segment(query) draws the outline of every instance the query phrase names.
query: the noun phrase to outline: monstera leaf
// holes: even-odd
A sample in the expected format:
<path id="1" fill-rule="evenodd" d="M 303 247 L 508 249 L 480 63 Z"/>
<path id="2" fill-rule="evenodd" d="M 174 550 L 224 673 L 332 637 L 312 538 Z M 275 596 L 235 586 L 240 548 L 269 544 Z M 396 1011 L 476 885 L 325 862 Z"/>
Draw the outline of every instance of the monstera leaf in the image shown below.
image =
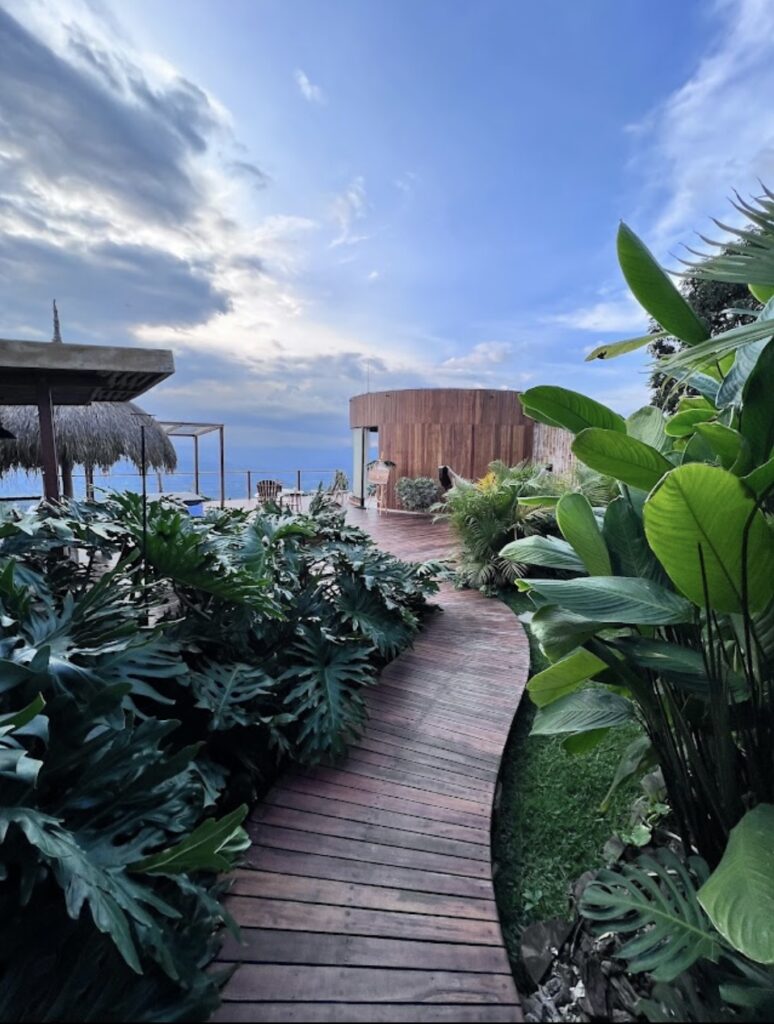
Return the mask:
<path id="1" fill-rule="evenodd" d="M 211 712 L 207 727 L 213 731 L 225 730 L 238 726 L 245 726 L 255 723 L 262 712 L 261 698 L 263 698 L 263 714 L 267 713 L 273 701 L 277 699 L 277 683 L 261 668 L 240 663 L 222 665 L 212 664 L 202 670 L 192 674 L 190 680 L 191 689 L 196 697 L 196 706 Z"/>
<path id="2" fill-rule="evenodd" d="M 650 972 L 656 981 L 671 982 L 702 958 L 716 960 L 722 947 L 719 938 L 697 898 L 697 891 L 709 876 L 709 870 L 702 858 L 690 857 L 685 863 L 666 847 L 651 855 L 641 855 L 634 864 L 623 865 L 619 870 L 602 870 L 584 891 L 579 904 L 580 913 L 593 922 L 599 932 L 613 932 L 622 936 L 631 936 L 616 954 L 626 960 L 632 972 Z"/>
<path id="3" fill-rule="evenodd" d="M 242 805 L 219 820 L 211 819 L 205 820 L 189 835 L 175 845 L 129 866 L 130 870 L 138 873 L 170 875 L 199 871 L 218 872 L 231 870 L 238 855 L 250 846 L 250 840 L 242 825 L 247 813 L 247 805 Z"/>
<path id="4" fill-rule="evenodd" d="M 376 591 L 364 589 L 353 580 L 343 579 L 340 584 L 337 606 L 345 622 L 350 623 L 356 632 L 360 633 L 378 649 L 384 656 L 392 658 L 409 644 L 417 627 L 412 625 L 398 611 L 390 609 Z"/>
<path id="5" fill-rule="evenodd" d="M 43 761 L 29 755 L 21 740 L 24 733 L 30 734 L 30 728 L 42 711 L 45 705 L 44 698 L 40 694 L 20 711 L 0 716 L 0 775 L 13 779 L 27 785 L 35 785 Z"/>
<path id="6" fill-rule="evenodd" d="M 316 763 L 325 757 L 338 758 L 344 755 L 349 743 L 360 734 L 367 718 L 361 690 L 374 682 L 374 670 L 370 664 L 367 650 L 350 644 L 337 643 L 307 627 L 293 649 L 293 662 L 284 677 L 296 683 L 285 698 L 285 703 L 299 719 L 300 727 L 296 756 L 305 763 Z"/>
<path id="7" fill-rule="evenodd" d="M 69 916 L 77 921 L 84 905 L 88 906 L 94 924 L 99 931 L 110 936 L 124 960 L 133 971 L 142 973 L 137 947 L 138 929 L 142 930 L 146 941 L 156 932 L 156 941 L 161 941 L 161 934 L 150 913 L 150 909 L 173 918 L 177 912 L 146 886 L 131 880 L 119 869 L 101 864 L 82 843 L 55 818 L 27 807 L 0 808 L 0 844 L 5 842 L 12 827 L 19 830 L 42 864 L 49 867 L 63 891 Z"/>

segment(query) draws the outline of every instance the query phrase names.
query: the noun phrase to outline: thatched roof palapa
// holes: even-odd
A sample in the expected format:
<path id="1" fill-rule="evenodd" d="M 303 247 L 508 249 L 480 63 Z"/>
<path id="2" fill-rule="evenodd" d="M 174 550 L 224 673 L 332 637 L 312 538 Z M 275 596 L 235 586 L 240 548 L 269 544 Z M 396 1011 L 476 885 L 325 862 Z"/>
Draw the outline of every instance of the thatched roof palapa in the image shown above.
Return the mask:
<path id="1" fill-rule="evenodd" d="M 58 462 L 64 464 L 97 467 L 107 472 L 116 462 L 126 459 L 141 468 L 141 423 L 146 425 L 146 465 L 149 469 L 171 471 L 176 468 L 177 460 L 175 449 L 166 433 L 153 418 L 133 403 L 95 402 L 87 406 L 63 405 L 53 408 Z M 42 465 L 38 411 L 34 405 L 22 406 L 0 406 L 0 423 L 14 435 L 16 439 L 0 441 L 0 474 L 12 470 L 37 471 Z"/>

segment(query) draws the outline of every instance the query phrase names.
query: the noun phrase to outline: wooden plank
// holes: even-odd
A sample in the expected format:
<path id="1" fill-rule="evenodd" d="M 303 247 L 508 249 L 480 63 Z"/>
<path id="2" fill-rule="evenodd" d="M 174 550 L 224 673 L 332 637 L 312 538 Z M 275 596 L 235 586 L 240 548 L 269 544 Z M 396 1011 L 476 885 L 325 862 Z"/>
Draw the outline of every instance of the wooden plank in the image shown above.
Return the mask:
<path id="1" fill-rule="evenodd" d="M 497 922 L 498 918 L 495 901 L 455 897 L 433 893 L 422 893 L 407 889 L 278 873 L 240 868 L 233 872 L 230 893 L 237 895 L 279 899 L 409 913 L 470 918 Z"/>
<path id="2" fill-rule="evenodd" d="M 258 897 L 235 896 L 226 898 L 226 908 L 243 927 L 299 931 L 327 932 L 335 934 L 421 940 L 432 942 L 464 943 L 468 945 L 486 945 L 500 947 L 502 941 L 498 922 L 476 919 L 363 909 Z"/>
<path id="3" fill-rule="evenodd" d="M 361 936 L 354 937 L 349 934 L 333 934 L 244 928 L 241 943 L 229 935 L 221 959 L 228 961 L 263 963 L 372 967 L 415 969 L 418 963 L 428 970 L 459 971 L 510 975 L 510 966 L 502 946 L 474 945 Z"/>
<path id="4" fill-rule="evenodd" d="M 373 793 L 378 793 L 426 805 L 459 811 L 464 814 L 483 819 L 488 823 L 491 810 L 491 803 L 429 790 L 406 784 L 369 777 L 350 770 L 345 766 L 336 769 L 328 768 L 320 768 L 299 772 L 299 774 L 315 781 L 335 783 Z"/>
<path id="5" fill-rule="evenodd" d="M 236 1001 L 252 999 L 257 991 L 265 1001 L 341 1002 L 364 1001 L 374 1002 L 471 1003 L 513 1002 L 513 984 L 511 978 L 501 974 L 492 974 L 413 970 L 300 965 L 245 964 L 226 984 L 223 998 Z"/>
<path id="6" fill-rule="evenodd" d="M 472 1022 L 516 1022 L 524 1020 L 517 1005 L 469 1004 L 443 1005 L 439 1004 L 309 1003 L 276 1002 L 272 1003 L 226 1002 L 210 1020 L 241 1024 L 245 1022 L 271 1022 L 284 1021 L 302 1024 L 306 1022 L 338 1022 L 342 1024 L 356 1024 L 390 1022 L 429 1022 L 449 1022 L 453 1024 Z"/>
<path id="7" fill-rule="evenodd" d="M 379 864 L 412 868 L 468 877 L 486 879 L 491 876 L 490 864 L 476 859 L 445 855 L 327 835 L 315 835 L 297 830 L 261 824 L 257 832 L 250 830 L 257 844 L 274 848 L 333 856 Z M 251 852 L 248 850 L 247 861 L 251 862 Z"/>
<path id="8" fill-rule="evenodd" d="M 267 825 L 298 830 L 318 835 L 337 836 L 373 844 L 395 846 L 407 849 L 443 854 L 452 857 L 480 860 L 489 864 L 491 860 L 488 843 L 463 843 L 429 834 L 397 829 L 377 824 L 366 824 L 331 816 L 268 804 L 260 810 L 260 817 L 252 817 L 248 830 L 260 839 L 262 828 Z"/>
<path id="9" fill-rule="evenodd" d="M 401 813 L 388 811 L 377 807 L 365 806 L 338 798 L 319 794 L 310 795 L 284 787 L 273 790 L 265 800 L 265 804 L 297 809 L 342 818 L 347 821 L 378 824 L 421 834 L 428 834 L 478 845 L 488 845 L 488 839 L 482 835 L 480 829 L 469 826 L 463 826 Z"/>
<path id="10" fill-rule="evenodd" d="M 437 821 L 480 829 L 483 826 L 479 816 L 474 816 L 445 807 L 387 795 L 374 786 L 356 788 L 352 786 L 326 782 L 318 778 L 311 778 L 300 775 L 289 776 L 283 782 L 282 789 L 312 795 L 321 795 L 374 808 L 407 813 L 430 820 Z"/>
<path id="11" fill-rule="evenodd" d="M 452 774 L 427 768 L 423 771 L 406 767 L 383 765 L 358 757 L 357 750 L 353 750 L 351 756 L 336 770 L 338 774 L 363 776 L 382 781 L 393 782 L 403 786 L 429 792 L 435 796 L 443 794 L 473 801 L 483 810 L 491 806 L 492 784 L 456 778 Z"/>
<path id="12" fill-rule="evenodd" d="M 356 750 L 358 756 L 371 755 L 387 759 L 392 759 L 390 763 L 432 767 L 452 773 L 487 781 L 493 786 L 496 782 L 497 774 L 494 768 L 484 768 L 477 765 L 459 763 L 424 751 L 416 751 L 380 741 L 367 734 L 358 743 Z"/>
<path id="13" fill-rule="evenodd" d="M 463 897 L 467 899 L 489 901 L 494 898 L 490 879 L 480 879 L 410 868 L 372 863 L 302 851 L 293 851 L 255 846 L 247 853 L 246 861 L 256 869 L 318 878 L 360 882 L 392 888 L 400 888 L 413 892 L 436 893 Z"/>

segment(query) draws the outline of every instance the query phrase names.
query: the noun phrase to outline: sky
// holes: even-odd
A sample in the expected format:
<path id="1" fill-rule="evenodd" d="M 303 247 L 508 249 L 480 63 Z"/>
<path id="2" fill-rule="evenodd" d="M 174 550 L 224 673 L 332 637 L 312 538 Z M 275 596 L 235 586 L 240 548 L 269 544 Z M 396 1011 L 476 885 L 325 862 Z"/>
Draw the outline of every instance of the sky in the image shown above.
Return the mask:
<path id="1" fill-rule="evenodd" d="M 0 0 L 0 336 L 48 340 L 51 333 L 50 299 L 58 300 L 64 340 L 172 348 L 178 372 L 140 401 L 160 418 L 224 421 L 229 468 L 349 466 L 348 397 L 366 390 L 424 386 L 515 388 L 551 383 L 582 390 L 625 414 L 647 401 L 647 370 L 642 353 L 605 364 L 583 362 L 595 345 L 644 332 L 648 319 L 626 292 L 615 258 L 616 225 L 623 218 L 667 264 L 718 216 L 729 220 L 728 195 L 774 181 L 774 2 L 767 0 L 343 0 Z"/>

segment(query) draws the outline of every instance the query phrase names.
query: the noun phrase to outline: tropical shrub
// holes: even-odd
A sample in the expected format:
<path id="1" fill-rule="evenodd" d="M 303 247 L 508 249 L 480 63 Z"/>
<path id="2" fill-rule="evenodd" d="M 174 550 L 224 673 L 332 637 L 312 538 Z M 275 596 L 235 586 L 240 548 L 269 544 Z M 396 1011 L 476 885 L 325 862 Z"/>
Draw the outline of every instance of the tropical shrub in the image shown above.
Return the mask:
<path id="1" fill-rule="evenodd" d="M 249 841 L 240 825 L 247 811 L 240 798 L 252 798 L 283 756 L 309 763 L 340 754 L 364 722 L 362 688 L 374 682 L 380 665 L 412 640 L 433 584 L 431 566 L 408 566 L 378 551 L 365 533 L 347 526 L 342 513 L 319 498 L 308 515 L 223 512 L 198 521 L 170 503 L 151 504 L 145 524 L 139 499 L 128 494 L 100 506 L 86 503 L 5 516 L 0 521 L 0 905 L 4 925 L 0 947 L 0 1020 L 188 1020 L 205 1018 L 218 1004 L 219 977 L 203 970 L 217 948 L 216 929 L 227 918 L 218 900 L 216 873 L 228 870 Z"/>
<path id="2" fill-rule="evenodd" d="M 757 206 L 742 206 L 760 230 L 690 270 L 694 277 L 745 282 L 765 305 L 753 321 L 713 336 L 635 234 L 623 224 L 617 241 L 622 271 L 634 295 L 668 335 L 678 338 L 685 348 L 659 361 L 659 369 L 699 393 L 681 398 L 673 416 L 647 406 L 625 419 L 599 403 L 568 389 L 540 386 L 522 395 L 524 410 L 535 419 L 572 431 L 574 455 L 589 468 L 616 478 L 619 492 L 601 518 L 579 495 L 563 495 L 555 508 L 561 537 L 548 541 L 515 540 L 501 554 L 516 562 L 562 569 L 570 579 L 534 578 L 518 583 L 534 600 L 531 629 L 551 663 L 527 684 L 537 710 L 533 733 L 564 735 L 571 750 L 588 749 L 609 729 L 636 720 L 644 731 L 625 754 L 614 784 L 655 761 L 662 772 L 669 804 L 688 859 L 665 856 L 601 878 L 584 899 L 584 910 L 607 928 L 636 935 L 621 952 L 632 959 L 632 969 L 653 971 L 655 980 L 681 980 L 672 995 L 687 1013 L 712 1013 L 690 1004 L 706 976 L 706 961 L 720 962 L 715 991 L 733 1020 L 751 1006 L 769 1008 L 774 958 L 774 873 L 771 868 L 774 821 L 774 540 L 771 517 L 774 488 L 774 301 L 774 196 L 768 193 Z M 653 335 L 598 347 L 589 358 L 612 358 L 650 343 Z"/>
<path id="3" fill-rule="evenodd" d="M 401 506 L 408 511 L 427 511 L 439 499 L 439 485 L 431 477 L 419 477 L 415 478 L 401 477 L 396 483 L 396 493 Z"/>
<path id="4" fill-rule="evenodd" d="M 588 494 L 594 503 L 603 504 L 609 499 L 610 485 L 592 470 L 561 476 L 527 462 L 510 468 L 498 460 L 490 464 L 488 473 L 479 481 L 460 481 L 444 495 L 444 500 L 433 507 L 437 517 L 448 521 L 459 545 L 457 578 L 461 584 L 491 591 L 510 583 L 528 571 L 526 564 L 502 556 L 503 545 L 515 538 L 541 537 L 557 533 L 552 504 L 554 497 L 563 491 L 577 489 Z"/>

